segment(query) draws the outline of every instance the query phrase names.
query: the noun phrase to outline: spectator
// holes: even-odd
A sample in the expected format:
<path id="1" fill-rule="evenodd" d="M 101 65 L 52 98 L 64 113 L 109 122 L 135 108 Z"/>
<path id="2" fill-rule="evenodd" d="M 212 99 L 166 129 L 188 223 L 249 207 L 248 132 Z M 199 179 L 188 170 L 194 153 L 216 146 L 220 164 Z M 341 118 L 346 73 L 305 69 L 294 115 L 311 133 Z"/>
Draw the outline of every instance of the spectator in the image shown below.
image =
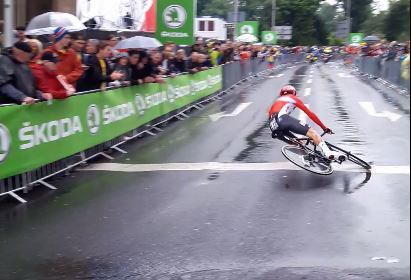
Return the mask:
<path id="1" fill-rule="evenodd" d="M 35 103 L 35 99 L 49 99 L 52 97 L 48 94 L 44 94 L 36 90 L 33 74 L 27 64 L 31 60 L 32 50 L 29 44 L 25 42 L 16 42 L 11 50 L 11 53 L 0 56 L 0 104 L 7 104 L 11 103 L 24 104 L 31 104 Z"/>
<path id="2" fill-rule="evenodd" d="M 405 50 L 405 57 L 401 65 L 401 75 L 404 80 L 409 81 L 410 79 L 410 41 L 408 41 L 407 44 L 407 46 Z"/>
<path id="3" fill-rule="evenodd" d="M 216 66 L 220 64 L 221 60 L 221 54 L 220 50 L 221 46 L 219 43 L 213 43 L 210 52 L 211 65 Z"/>
<path id="4" fill-rule="evenodd" d="M 142 70 L 144 66 L 142 61 L 142 57 L 140 52 L 136 50 L 130 50 L 128 54 L 129 54 L 129 63 L 131 70 L 131 75 L 130 82 L 131 80 L 131 85 L 139 85 L 144 83 L 143 76 L 143 72 Z"/>
<path id="5" fill-rule="evenodd" d="M 107 37 L 106 42 L 110 47 L 110 50 L 109 59 L 115 58 L 114 57 L 119 53 L 116 49 L 115 51 L 115 46 L 118 44 L 119 40 L 119 38 L 112 34 Z"/>
<path id="6" fill-rule="evenodd" d="M 96 39 L 88 39 L 85 46 L 85 54 L 92 55 L 97 53 L 97 49 L 100 42 Z"/>
<path id="7" fill-rule="evenodd" d="M 20 26 L 16 28 L 16 42 L 27 42 L 28 40 L 28 39 L 25 34 L 25 30 L 26 28 L 24 26 Z"/>
<path id="8" fill-rule="evenodd" d="M 197 53 L 198 52 L 193 52 L 191 56 L 191 58 L 188 65 L 188 71 L 190 74 L 194 74 L 199 72 L 202 71 L 209 69 L 207 61 L 207 57 L 203 54 Z"/>
<path id="9" fill-rule="evenodd" d="M 86 42 L 84 36 L 83 36 L 80 34 L 75 34 L 77 35 L 73 35 L 71 47 L 75 52 L 76 53 L 78 58 L 83 62 L 84 58 L 84 54 Z"/>
<path id="10" fill-rule="evenodd" d="M 67 30 L 63 27 L 57 27 L 54 33 L 54 44 L 46 49 L 45 52 L 51 52 L 57 55 L 58 59 L 57 66 L 57 71 L 58 75 L 63 75 L 68 83 L 74 86 L 79 79 L 82 75 L 84 71 L 81 62 L 76 53 L 72 49 L 68 48 L 71 38 Z"/>
<path id="11" fill-rule="evenodd" d="M 184 49 L 181 49 L 176 52 L 176 56 L 173 64 L 174 70 L 176 74 L 184 73 L 188 72 L 187 69 L 186 55 Z"/>
<path id="12" fill-rule="evenodd" d="M 41 42 L 39 40 L 35 39 L 30 39 L 26 42 L 28 42 L 32 49 L 32 58 L 30 62 L 29 63 L 30 65 L 36 63 L 36 59 L 38 56 L 43 50 L 43 46 Z"/>
<path id="13" fill-rule="evenodd" d="M 131 81 L 131 68 L 129 64 L 129 57 L 128 53 L 119 53 L 115 58 L 116 64 L 115 62 L 114 72 L 118 72 L 124 75 L 123 76 L 122 78 L 118 80 L 118 84 L 121 86 L 125 86 L 130 85 Z"/>
<path id="14" fill-rule="evenodd" d="M 43 92 L 50 93 L 53 99 L 63 99 L 68 97 L 74 94 L 75 90 L 72 86 L 65 82 L 63 76 L 59 76 L 56 72 L 56 65 L 58 61 L 57 57 L 54 53 L 50 52 L 44 52 L 41 57 L 41 59 L 35 64 L 31 64 L 31 69 L 35 78 L 36 84 L 37 89 Z"/>
<path id="15" fill-rule="evenodd" d="M 163 77 L 162 76 L 166 74 L 167 70 L 166 69 L 162 67 L 162 56 L 160 52 L 156 51 L 152 51 L 150 55 L 150 57 L 148 61 L 144 66 L 142 70 L 143 74 L 143 79 L 145 83 L 163 83 L 164 81 Z"/>
<path id="16" fill-rule="evenodd" d="M 79 81 L 77 87 L 77 91 L 89 91 L 101 89 L 101 90 L 105 90 L 108 83 L 113 81 L 123 79 L 123 74 L 113 71 L 112 70 L 108 62 L 108 59 L 111 51 L 110 46 L 105 42 L 100 43 L 100 44 L 96 55 L 91 55 L 87 64 L 88 68 L 83 76 Z"/>

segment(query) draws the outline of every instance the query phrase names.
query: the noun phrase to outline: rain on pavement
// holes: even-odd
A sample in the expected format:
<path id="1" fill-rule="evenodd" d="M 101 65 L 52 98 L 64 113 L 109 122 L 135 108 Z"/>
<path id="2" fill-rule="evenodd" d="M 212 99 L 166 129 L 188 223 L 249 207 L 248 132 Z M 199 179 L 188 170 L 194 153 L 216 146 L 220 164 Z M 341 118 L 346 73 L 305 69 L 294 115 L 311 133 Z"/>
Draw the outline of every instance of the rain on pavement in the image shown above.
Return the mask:
<path id="1" fill-rule="evenodd" d="M 353 74 L 335 62 L 325 65 L 297 64 L 282 71 L 282 75 L 263 76 L 243 85 L 201 110 L 192 113 L 188 119 L 170 124 L 158 135 L 135 140 L 122 146 L 127 154 L 114 153 L 114 161 L 100 159 L 67 177 L 52 182 L 59 190 L 50 191 L 39 188 L 26 195 L 29 201 L 27 205 L 16 205 L 12 200 L 2 199 L 0 206 L 0 279 L 154 279 L 158 280 L 197 279 L 287 279 L 409 279 L 410 253 L 410 188 L 409 170 L 410 154 L 409 98 L 377 87 Z M 303 100 L 336 134 L 326 138 L 331 142 L 346 148 L 370 162 L 381 170 L 388 166 L 386 172 L 364 173 L 342 169 L 327 177 L 317 176 L 291 166 L 281 154 L 282 143 L 271 139 L 266 113 L 282 86 L 288 83 L 296 86 Z M 394 121 L 377 112 L 391 112 L 398 115 L 398 119 Z M 372 104 L 376 112 L 367 112 L 360 104 Z M 212 118 L 215 113 L 225 117 Z M 296 111 L 295 117 L 305 118 Z"/>

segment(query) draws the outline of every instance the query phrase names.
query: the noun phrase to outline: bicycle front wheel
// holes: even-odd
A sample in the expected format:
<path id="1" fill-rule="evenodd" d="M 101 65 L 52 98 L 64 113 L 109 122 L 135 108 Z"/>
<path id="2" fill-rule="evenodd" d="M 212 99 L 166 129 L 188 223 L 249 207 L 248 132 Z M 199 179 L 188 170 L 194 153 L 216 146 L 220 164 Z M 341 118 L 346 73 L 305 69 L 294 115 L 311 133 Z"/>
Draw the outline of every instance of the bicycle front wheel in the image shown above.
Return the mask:
<path id="1" fill-rule="evenodd" d="M 322 156 L 318 155 L 312 151 L 307 148 L 303 148 L 298 146 L 287 145 L 287 146 L 282 147 L 282 152 L 285 157 L 290 161 L 299 167 L 303 169 L 318 175 L 331 175 L 334 171 L 330 163 L 331 162 L 326 161 Z"/>
<path id="2" fill-rule="evenodd" d="M 353 163 L 356 164 L 365 169 L 368 170 L 372 169 L 372 166 L 368 163 L 357 156 L 356 156 L 350 152 L 347 151 L 332 144 L 328 142 L 326 142 L 327 146 L 333 151 L 335 151 L 343 153 L 347 156 L 347 160 L 348 160 Z"/>

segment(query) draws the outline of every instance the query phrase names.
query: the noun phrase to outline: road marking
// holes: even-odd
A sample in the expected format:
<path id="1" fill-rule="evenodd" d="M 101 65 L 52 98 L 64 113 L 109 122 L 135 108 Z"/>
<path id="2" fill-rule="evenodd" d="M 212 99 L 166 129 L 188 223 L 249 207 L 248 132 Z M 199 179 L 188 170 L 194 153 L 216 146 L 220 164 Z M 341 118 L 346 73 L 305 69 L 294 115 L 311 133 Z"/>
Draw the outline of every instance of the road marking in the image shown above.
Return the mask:
<path id="1" fill-rule="evenodd" d="M 353 77 L 355 76 L 344 73 L 338 73 L 338 77 L 339 76 L 343 78 L 355 78 Z"/>
<path id="2" fill-rule="evenodd" d="M 239 115 L 241 113 L 248 107 L 253 103 L 242 103 L 237 106 L 237 108 L 230 114 L 226 114 L 226 112 L 222 112 L 215 114 L 209 116 L 212 121 L 215 122 L 222 118 L 227 117 L 235 117 Z"/>
<path id="3" fill-rule="evenodd" d="M 299 122 L 306 124 L 307 122 L 307 117 L 308 117 L 306 113 L 301 110 L 300 111 L 299 118 L 297 118 L 301 121 Z M 305 104 L 306 107 L 309 108 L 310 108 L 310 105 L 309 104 Z"/>
<path id="4" fill-rule="evenodd" d="M 230 163 L 208 162 L 201 163 L 174 163 L 152 164 L 130 164 L 108 163 L 93 164 L 87 167 L 80 169 L 82 171 L 100 171 L 123 172 L 130 173 L 153 172 L 180 171 L 260 171 L 303 170 L 289 162 L 263 163 Z M 400 175 L 410 175 L 410 166 L 374 166 L 371 172 L 375 174 Z M 335 171 L 342 172 L 365 173 L 364 169 L 360 168 L 356 165 L 344 164 L 346 165 L 334 165 Z"/>
<path id="5" fill-rule="evenodd" d="M 315 75 L 311 74 L 310 73 L 309 78 L 313 78 L 314 76 Z"/>
<path id="6" fill-rule="evenodd" d="M 282 74 L 274 75 L 276 76 L 271 76 L 271 78 L 279 78 L 284 76 L 283 72 Z"/>
<path id="7" fill-rule="evenodd" d="M 307 88 L 306 87 L 304 96 L 310 96 L 311 94 L 312 89 L 311 88 Z"/>
<path id="8" fill-rule="evenodd" d="M 309 79 L 308 81 L 307 79 L 307 84 L 312 84 L 313 83 L 313 79 Z"/>
<path id="9" fill-rule="evenodd" d="M 390 121 L 395 122 L 402 118 L 402 116 L 398 114 L 390 112 L 385 110 L 381 113 L 377 113 L 375 108 L 372 102 L 359 102 L 359 103 L 363 108 L 370 116 L 382 118 L 388 118 Z"/>

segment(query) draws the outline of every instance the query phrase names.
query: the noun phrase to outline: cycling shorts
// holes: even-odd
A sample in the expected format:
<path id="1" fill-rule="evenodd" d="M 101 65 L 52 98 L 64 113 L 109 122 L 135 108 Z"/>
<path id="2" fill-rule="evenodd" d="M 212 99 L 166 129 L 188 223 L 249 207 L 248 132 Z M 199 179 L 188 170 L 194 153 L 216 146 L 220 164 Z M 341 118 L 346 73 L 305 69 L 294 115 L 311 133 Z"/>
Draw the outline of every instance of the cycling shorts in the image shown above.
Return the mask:
<path id="1" fill-rule="evenodd" d="M 286 114 L 279 117 L 276 115 L 273 116 L 270 122 L 270 127 L 273 132 L 277 130 L 288 131 L 292 132 L 297 134 L 306 136 L 308 131 L 311 127 L 309 125 L 290 116 Z"/>

